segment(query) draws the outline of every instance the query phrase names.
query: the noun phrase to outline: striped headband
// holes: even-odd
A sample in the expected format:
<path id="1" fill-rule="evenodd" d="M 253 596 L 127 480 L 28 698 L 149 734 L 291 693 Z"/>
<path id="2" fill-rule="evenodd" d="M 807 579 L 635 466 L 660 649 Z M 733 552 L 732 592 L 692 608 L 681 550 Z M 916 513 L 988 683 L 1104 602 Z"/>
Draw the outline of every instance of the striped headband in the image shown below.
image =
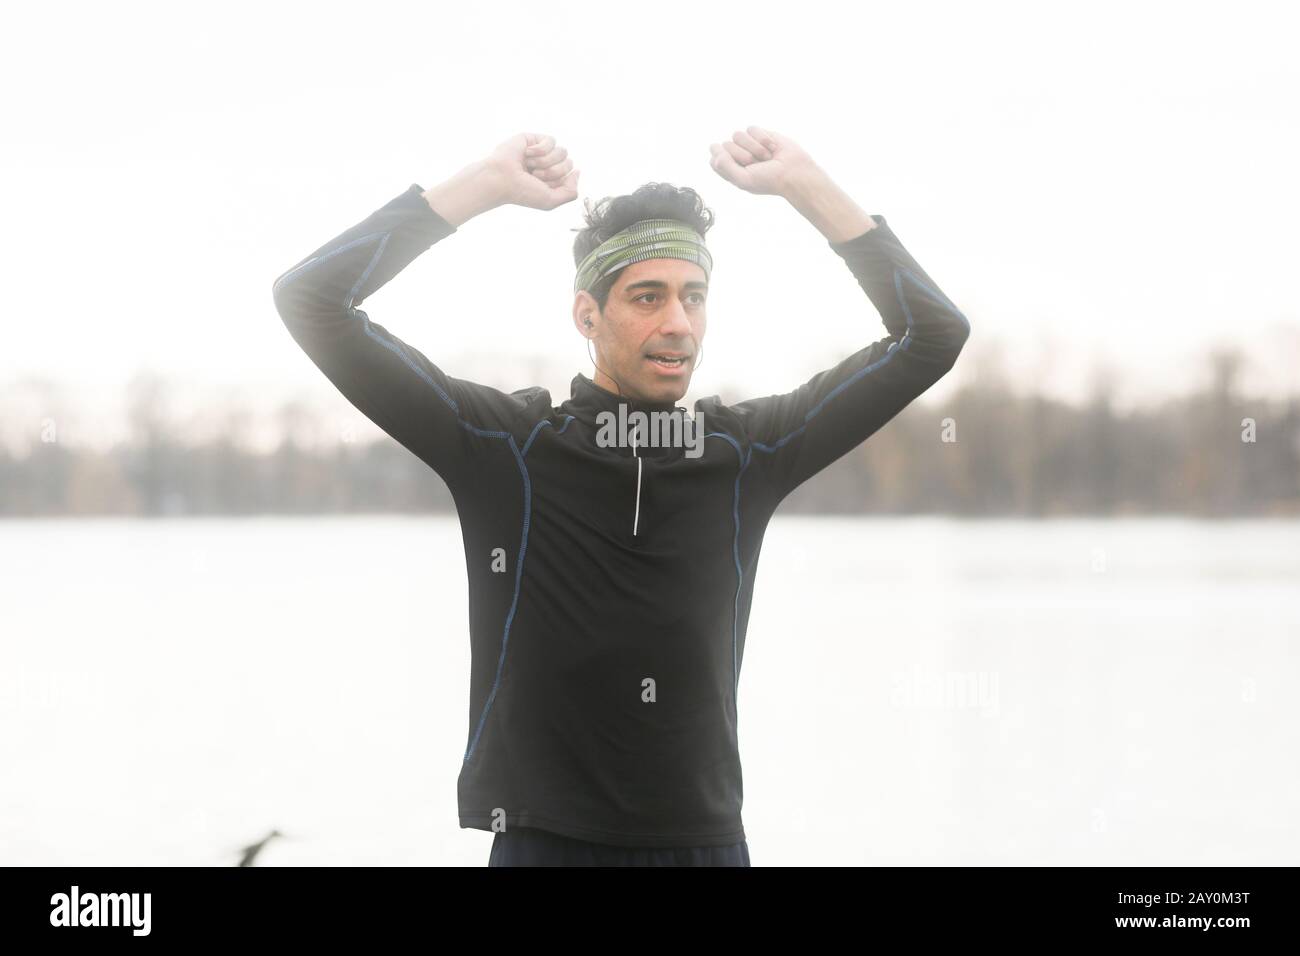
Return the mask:
<path id="1" fill-rule="evenodd" d="M 670 219 L 648 219 L 638 221 L 606 240 L 590 252 L 579 265 L 574 284 L 574 292 L 591 289 L 599 280 L 632 263 L 654 258 L 679 258 L 698 263 L 703 269 L 707 279 L 711 273 L 712 259 L 701 234 L 688 223 Z"/>

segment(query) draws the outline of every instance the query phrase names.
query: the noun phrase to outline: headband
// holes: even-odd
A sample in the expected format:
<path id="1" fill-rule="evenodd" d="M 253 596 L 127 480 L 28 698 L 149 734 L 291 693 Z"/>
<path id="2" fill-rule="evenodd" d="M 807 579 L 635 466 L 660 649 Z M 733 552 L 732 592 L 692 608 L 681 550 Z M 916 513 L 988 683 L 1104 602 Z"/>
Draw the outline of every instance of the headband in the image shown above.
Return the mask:
<path id="1" fill-rule="evenodd" d="M 630 264 L 653 258 L 677 258 L 695 262 L 703 268 L 707 279 L 711 273 L 712 259 L 701 234 L 686 222 L 669 219 L 649 219 L 638 221 L 606 240 L 590 252 L 578 267 L 573 291 L 589 290 L 601 279 Z"/>

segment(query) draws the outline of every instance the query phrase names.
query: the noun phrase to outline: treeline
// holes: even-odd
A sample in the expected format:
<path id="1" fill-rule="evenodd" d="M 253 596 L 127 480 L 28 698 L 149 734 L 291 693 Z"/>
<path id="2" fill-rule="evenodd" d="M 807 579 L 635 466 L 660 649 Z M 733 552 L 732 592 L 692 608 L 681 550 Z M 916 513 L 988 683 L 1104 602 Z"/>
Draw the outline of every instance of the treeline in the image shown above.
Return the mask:
<path id="1" fill-rule="evenodd" d="M 964 388 L 941 407 L 911 407 L 857 449 L 795 491 L 783 506 L 786 511 L 894 514 L 940 513 L 975 516 L 1112 516 L 1146 514 L 1217 516 L 1300 515 L 1300 400 L 1246 402 L 1212 391 L 1120 415 L 1104 399 L 1080 407 L 1037 396 L 1016 396 L 993 387 Z M 943 441 L 945 427 L 956 441 Z"/>
<path id="2" fill-rule="evenodd" d="M 998 380 L 962 386 L 941 403 L 919 400 L 867 441 L 792 493 L 782 513 L 919 514 L 1034 516 L 1174 513 L 1225 516 L 1300 514 L 1300 399 L 1254 400 L 1238 394 L 1235 357 L 1218 356 L 1212 382 L 1203 391 L 1139 410 L 1115 411 L 1103 391 L 1085 404 L 1069 404 L 1037 395 L 1015 394 Z M 132 393 L 127 437 L 103 451 L 60 440 L 31 440 L 26 447 L 0 449 L 0 516 L 105 515 L 226 515 L 452 511 L 453 501 L 438 475 L 393 440 L 320 440 L 298 405 L 281 410 L 283 436 L 275 446 L 258 450 L 240 427 L 215 428 L 199 441 L 193 428 L 164 416 L 169 396 L 156 380 Z"/>

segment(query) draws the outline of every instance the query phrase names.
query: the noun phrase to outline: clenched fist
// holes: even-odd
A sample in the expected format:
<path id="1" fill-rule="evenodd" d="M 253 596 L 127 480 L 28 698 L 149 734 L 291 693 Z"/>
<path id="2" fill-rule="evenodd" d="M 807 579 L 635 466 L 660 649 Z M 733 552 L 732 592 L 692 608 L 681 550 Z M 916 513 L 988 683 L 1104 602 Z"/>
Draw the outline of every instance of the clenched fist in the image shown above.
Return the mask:
<path id="1" fill-rule="evenodd" d="M 537 133 L 519 133 L 499 144 L 485 160 L 485 164 L 497 180 L 502 202 L 537 209 L 550 210 L 577 198 L 577 183 L 580 171 L 574 169 L 566 149 L 557 145 L 553 136 Z"/>
<path id="2" fill-rule="evenodd" d="M 731 141 L 710 144 L 711 157 L 710 166 L 722 177 L 743 190 L 756 194 L 787 196 L 790 189 L 799 179 L 815 167 L 813 160 L 795 141 L 779 133 L 751 125 L 744 131 L 737 131 Z"/>

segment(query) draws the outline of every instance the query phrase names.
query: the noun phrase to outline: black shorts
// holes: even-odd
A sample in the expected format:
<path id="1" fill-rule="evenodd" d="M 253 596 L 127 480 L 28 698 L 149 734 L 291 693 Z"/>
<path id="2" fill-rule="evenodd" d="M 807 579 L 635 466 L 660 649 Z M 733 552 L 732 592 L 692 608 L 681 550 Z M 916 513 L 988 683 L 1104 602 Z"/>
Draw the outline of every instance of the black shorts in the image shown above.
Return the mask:
<path id="1" fill-rule="evenodd" d="M 587 842 L 533 827 L 518 827 L 495 833 L 487 866 L 751 866 L 746 841 L 728 846 L 682 847 L 627 847 Z"/>

